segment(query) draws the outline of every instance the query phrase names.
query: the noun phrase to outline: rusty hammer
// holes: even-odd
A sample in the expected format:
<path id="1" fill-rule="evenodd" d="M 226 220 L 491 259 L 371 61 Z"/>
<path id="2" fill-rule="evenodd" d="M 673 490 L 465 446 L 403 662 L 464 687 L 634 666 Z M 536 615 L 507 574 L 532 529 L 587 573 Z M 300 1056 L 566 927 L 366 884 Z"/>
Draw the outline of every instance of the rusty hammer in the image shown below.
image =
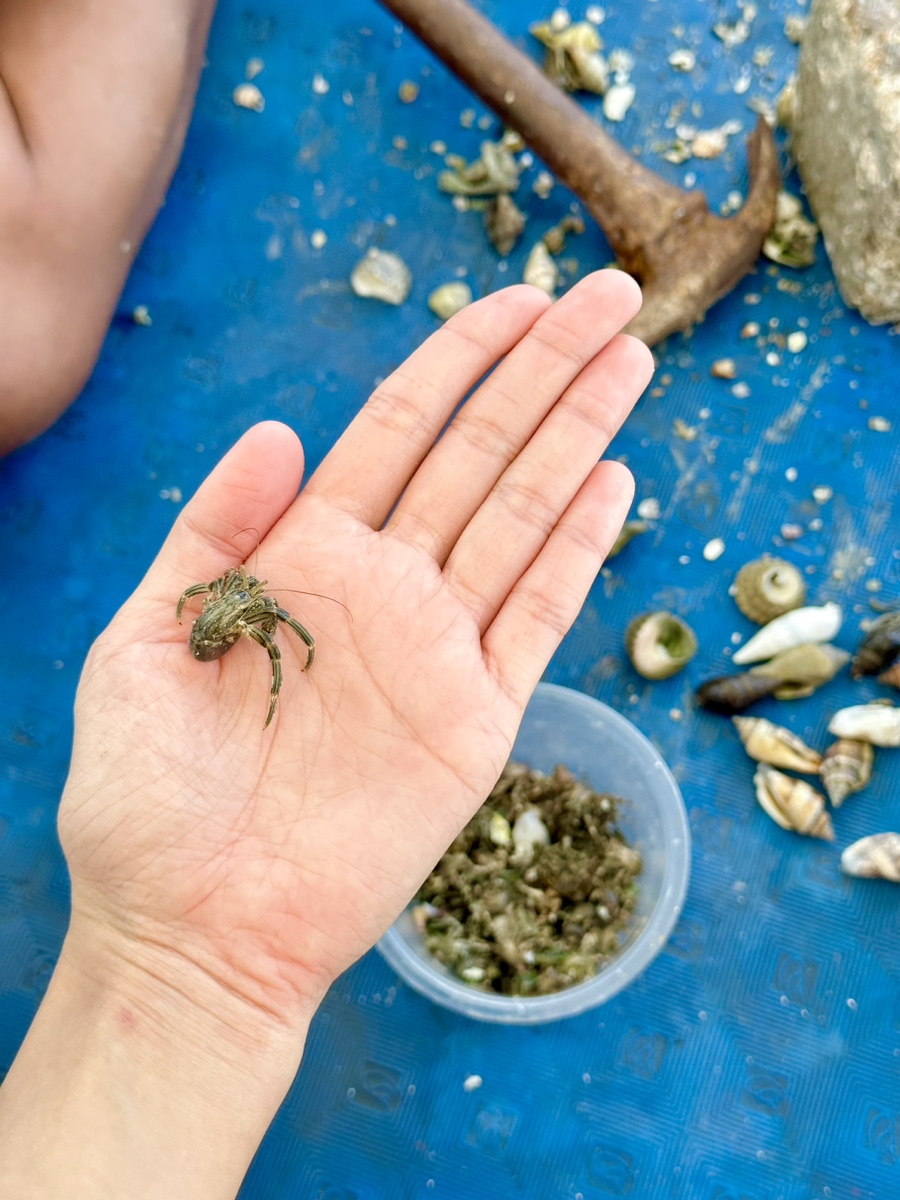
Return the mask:
<path id="1" fill-rule="evenodd" d="M 380 0 L 525 141 L 562 182 L 578 196 L 604 232 L 620 266 L 642 283 L 645 305 L 627 329 L 651 346 L 675 331 L 687 331 L 750 270 L 773 223 L 781 180 L 772 133 L 761 118 L 748 141 L 750 192 L 738 213 L 727 219 L 711 214 L 702 191 L 683 191 L 640 164 L 552 82 L 489 21 L 464 0 Z"/>

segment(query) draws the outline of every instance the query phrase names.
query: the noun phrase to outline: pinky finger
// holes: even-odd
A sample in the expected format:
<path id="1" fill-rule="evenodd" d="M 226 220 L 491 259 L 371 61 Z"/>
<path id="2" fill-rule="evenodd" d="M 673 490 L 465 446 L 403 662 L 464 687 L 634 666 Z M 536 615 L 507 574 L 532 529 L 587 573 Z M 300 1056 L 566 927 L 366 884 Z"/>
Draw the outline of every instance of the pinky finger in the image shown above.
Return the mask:
<path id="1" fill-rule="evenodd" d="M 603 461 L 595 467 L 559 521 L 537 557 L 515 585 L 482 640 L 486 663 L 505 692 L 521 708 L 526 704 L 552 656 L 580 612 L 590 588 L 625 519 L 633 497 L 634 485 L 630 472 L 620 463 Z"/>

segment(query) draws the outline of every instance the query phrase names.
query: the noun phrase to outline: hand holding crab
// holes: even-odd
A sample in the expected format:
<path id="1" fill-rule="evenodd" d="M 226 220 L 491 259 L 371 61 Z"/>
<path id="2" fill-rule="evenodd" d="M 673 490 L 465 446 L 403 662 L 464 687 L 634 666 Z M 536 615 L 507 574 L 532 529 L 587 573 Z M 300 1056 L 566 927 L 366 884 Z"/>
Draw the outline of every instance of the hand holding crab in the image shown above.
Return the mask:
<path id="1" fill-rule="evenodd" d="M 651 375 L 645 346 L 617 332 L 639 308 L 638 290 L 622 271 L 590 275 L 554 304 L 537 289 L 516 286 L 458 312 L 377 390 L 303 488 L 301 444 L 285 425 L 266 423 L 247 432 L 186 506 L 147 576 L 92 649 L 78 692 L 72 768 L 60 811 L 60 834 L 73 885 L 70 933 L 33 1038 L 50 1040 L 56 1090 L 78 1074 L 86 1045 L 97 1046 L 94 1107 L 116 1096 L 114 1131 L 133 1112 L 134 1128 L 107 1149 L 148 1144 L 146 1130 L 163 1128 L 180 1187 L 167 1187 L 155 1160 L 126 1155 L 117 1188 L 78 1195 L 144 1194 L 138 1183 L 153 1176 L 166 1196 L 231 1196 L 295 1072 L 308 1021 L 331 982 L 382 934 L 489 791 L 503 767 L 528 698 L 584 600 L 631 503 L 632 483 L 626 468 L 600 457 Z M 62 1179 L 85 1139 L 61 1143 L 52 1112 L 39 1138 L 11 1125 L 7 1145 L 52 1147 Z M 309 672 L 314 639 L 265 589 L 263 574 L 281 591 L 307 591 L 303 617 L 316 631 L 316 666 Z M 173 609 L 204 593 L 188 653 Z M 72 1088 L 57 1111 L 82 1112 L 84 1092 Z M 0 1191 L 31 1195 L 7 1182 L 10 1158 L 0 1153 Z M 260 534 L 258 580 L 241 567 L 257 539 Z M 283 642 L 284 675 L 274 637 L 283 623 L 297 636 Z M 20 1087 L 15 1063 L 3 1091 L 14 1096 Z M 49 1111 L 38 1095 L 17 1111 Z M 264 732 L 260 718 L 266 688 L 271 724 Z M 273 670 L 266 681 L 258 645 L 266 648 Z M 189 1153 L 181 1148 L 188 1122 L 196 1132 Z M 56 982 L 77 1004 L 54 1002 Z M 136 1033 L 122 1013 L 140 1016 Z"/>

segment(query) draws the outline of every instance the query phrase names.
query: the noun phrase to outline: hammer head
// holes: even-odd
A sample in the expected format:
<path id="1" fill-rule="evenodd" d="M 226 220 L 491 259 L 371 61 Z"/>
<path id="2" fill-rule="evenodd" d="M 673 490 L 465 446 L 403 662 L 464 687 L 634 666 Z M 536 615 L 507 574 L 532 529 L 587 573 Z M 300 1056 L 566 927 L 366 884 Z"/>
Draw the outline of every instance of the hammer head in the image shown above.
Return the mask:
<path id="1" fill-rule="evenodd" d="M 764 239 L 774 223 L 777 197 L 782 183 L 774 138 L 762 117 L 748 140 L 750 191 L 740 212 L 727 219 L 713 215 L 699 192 L 691 195 L 695 202 L 674 210 L 669 224 L 656 239 L 643 241 L 639 257 L 619 256 L 620 265 L 636 277 L 643 288 L 644 300 L 641 311 L 625 329 L 651 346 L 674 332 L 686 331 L 701 320 L 709 308 L 736 285 L 758 259 Z"/>

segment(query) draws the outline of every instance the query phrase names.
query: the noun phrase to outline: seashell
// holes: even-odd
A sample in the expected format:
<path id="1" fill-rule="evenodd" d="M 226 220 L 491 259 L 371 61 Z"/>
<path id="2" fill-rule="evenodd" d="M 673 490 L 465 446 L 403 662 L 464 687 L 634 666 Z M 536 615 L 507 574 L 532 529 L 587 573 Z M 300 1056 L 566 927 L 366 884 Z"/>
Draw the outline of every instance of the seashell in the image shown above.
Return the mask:
<path id="1" fill-rule="evenodd" d="M 781 686 L 773 693 L 777 699 L 796 699 L 811 695 L 818 687 L 832 679 L 846 664 L 850 658 L 849 652 L 829 644 L 806 643 L 783 652 L 768 662 L 751 668 L 751 674 L 769 676 L 779 679 Z"/>
<path id="2" fill-rule="evenodd" d="M 734 716 L 732 719 L 747 753 L 752 758 L 760 762 L 809 774 L 818 774 L 822 761 L 821 756 L 790 731 L 763 718 Z"/>
<path id="3" fill-rule="evenodd" d="M 806 597 L 806 584 L 801 572 L 793 565 L 782 559 L 767 556 L 748 563 L 737 574 L 734 584 L 735 602 L 743 614 L 756 623 L 764 625 L 781 615 L 802 606 Z"/>
<path id="4" fill-rule="evenodd" d="M 353 269 L 350 280 L 353 291 L 360 297 L 373 298 L 398 306 L 404 303 L 412 285 L 412 275 L 404 261 L 396 254 L 371 247 Z"/>
<path id="5" fill-rule="evenodd" d="M 875 746 L 890 747 L 900 747 L 900 709 L 884 704 L 872 703 L 847 707 L 835 713 L 828 725 L 828 731 L 838 737 L 866 741 Z"/>
<path id="6" fill-rule="evenodd" d="M 840 738 L 827 749 L 822 759 L 820 771 L 825 789 L 833 806 L 840 807 L 847 795 L 860 791 L 870 781 L 874 757 L 874 752 L 871 744 L 858 739 Z"/>
<path id="7" fill-rule="evenodd" d="M 498 193 L 484 211 L 484 224 L 488 236 L 500 255 L 505 257 L 510 253 L 524 228 L 526 219 L 524 214 L 507 193 Z"/>
<path id="8" fill-rule="evenodd" d="M 427 303 L 432 312 L 442 320 L 447 320 L 465 307 L 472 303 L 473 297 L 471 289 L 464 281 L 451 281 L 434 289 L 428 297 Z"/>
<path id="9" fill-rule="evenodd" d="M 851 665 L 851 676 L 855 679 L 871 675 L 875 675 L 894 664 L 900 655 L 900 613 L 892 612 L 880 617 L 872 623 L 858 649 Z"/>
<path id="10" fill-rule="evenodd" d="M 738 666 L 770 659 L 781 652 L 806 643 L 829 642 L 839 631 L 843 616 L 841 607 L 832 601 L 820 607 L 810 606 L 794 609 L 776 618 L 765 626 L 734 654 L 733 660 Z"/>
<path id="11" fill-rule="evenodd" d="M 559 269 L 547 249 L 543 241 L 539 241 L 532 247 L 525 265 L 522 278 L 524 283 L 537 287 L 544 291 L 550 296 L 554 297 L 559 281 Z"/>
<path id="12" fill-rule="evenodd" d="M 896 662 L 885 671 L 878 675 L 878 682 L 890 686 L 900 689 L 900 662 Z"/>
<path id="13" fill-rule="evenodd" d="M 864 837 L 845 849 L 841 856 L 841 868 L 848 875 L 866 878 L 881 878 L 894 882 L 900 882 L 900 834 L 893 832 L 885 832 Z"/>
<path id="14" fill-rule="evenodd" d="M 607 561 L 621 552 L 630 541 L 636 536 L 647 532 L 649 525 L 643 520 L 626 520 L 615 541 L 607 554 Z"/>
<path id="15" fill-rule="evenodd" d="M 696 698 L 699 704 L 710 711 L 729 716 L 739 712 L 760 700 L 774 693 L 780 685 L 778 680 L 770 677 L 755 675 L 751 673 L 740 673 L 719 677 L 706 682 L 697 689 Z"/>
<path id="16" fill-rule="evenodd" d="M 633 619 L 626 630 L 625 637 L 626 650 L 636 670 L 646 678 L 654 680 L 666 679 L 678 672 L 694 657 L 698 648 L 698 641 L 693 631 L 681 618 L 670 612 L 659 611 L 644 614 Z"/>
<path id="17" fill-rule="evenodd" d="M 760 763 L 754 777 L 757 799 L 764 811 L 778 824 L 784 828 L 806 835 L 832 841 L 834 834 L 830 819 L 826 811 L 824 797 L 807 783 L 786 775 L 770 766 Z"/>

